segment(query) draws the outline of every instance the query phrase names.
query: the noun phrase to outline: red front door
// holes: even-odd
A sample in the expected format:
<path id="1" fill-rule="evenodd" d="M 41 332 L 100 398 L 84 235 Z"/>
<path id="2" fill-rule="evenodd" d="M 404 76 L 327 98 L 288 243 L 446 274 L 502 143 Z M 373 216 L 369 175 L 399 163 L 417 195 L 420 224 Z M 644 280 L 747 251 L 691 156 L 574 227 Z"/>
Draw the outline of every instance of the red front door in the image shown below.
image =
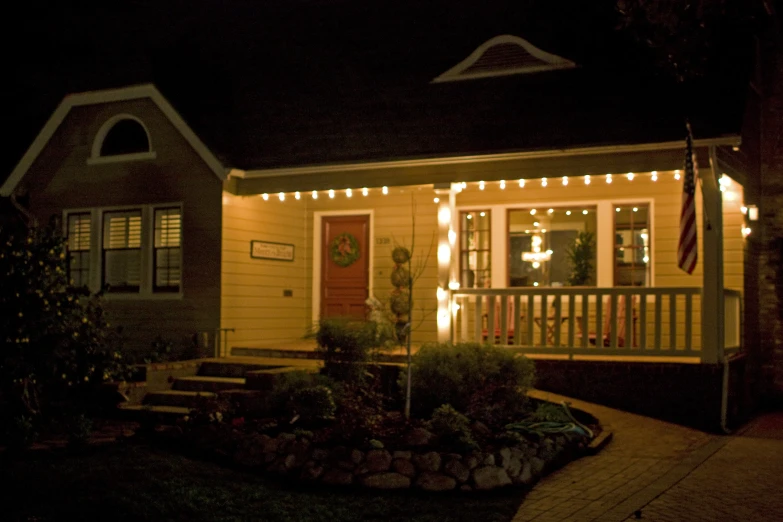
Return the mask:
<path id="1" fill-rule="evenodd" d="M 369 215 L 352 215 L 350 216 L 325 216 L 322 220 L 322 242 L 321 317 L 349 316 L 364 319 L 366 315 L 366 300 L 369 294 Z"/>

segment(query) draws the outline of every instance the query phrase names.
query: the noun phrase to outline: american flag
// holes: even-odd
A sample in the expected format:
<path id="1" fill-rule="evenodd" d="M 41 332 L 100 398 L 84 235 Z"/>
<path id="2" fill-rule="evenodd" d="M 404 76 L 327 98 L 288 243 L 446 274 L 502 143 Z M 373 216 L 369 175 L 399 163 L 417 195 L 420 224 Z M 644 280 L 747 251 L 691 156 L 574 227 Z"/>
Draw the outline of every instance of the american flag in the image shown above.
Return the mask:
<path id="1" fill-rule="evenodd" d="M 698 173 L 698 169 L 695 155 L 693 148 L 691 131 L 689 124 L 686 139 L 685 174 L 683 182 L 682 202 L 680 220 L 680 232 L 678 246 L 678 255 L 677 259 L 679 268 L 691 275 L 697 263 L 697 231 L 695 201 L 695 180 Z"/>

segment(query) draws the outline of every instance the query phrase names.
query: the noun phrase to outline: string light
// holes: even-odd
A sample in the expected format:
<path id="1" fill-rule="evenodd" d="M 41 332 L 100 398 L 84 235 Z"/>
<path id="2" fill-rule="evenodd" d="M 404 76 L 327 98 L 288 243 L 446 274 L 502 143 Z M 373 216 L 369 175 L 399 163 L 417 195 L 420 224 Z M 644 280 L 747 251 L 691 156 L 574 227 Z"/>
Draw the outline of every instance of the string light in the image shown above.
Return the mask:
<path id="1" fill-rule="evenodd" d="M 484 190 L 485 188 L 485 183 L 484 181 L 480 181 L 479 184 L 479 190 Z"/>
<path id="2" fill-rule="evenodd" d="M 520 188 L 524 188 L 525 186 L 525 180 L 523 179 L 519 179 L 519 186 Z"/>
<path id="3" fill-rule="evenodd" d="M 571 211 L 569 210 L 567 210 L 565 214 L 568 216 L 572 215 L 571 214 Z"/>
<path id="4" fill-rule="evenodd" d="M 269 199 L 269 195 L 267 193 L 263 193 L 262 196 L 263 200 L 266 201 Z"/>
<path id="5" fill-rule="evenodd" d="M 590 185 L 591 181 L 591 176 L 589 175 L 585 175 L 584 177 L 584 181 L 585 185 Z"/>
<path id="6" fill-rule="evenodd" d="M 638 207 L 633 207 L 633 212 L 638 212 Z"/>
<path id="7" fill-rule="evenodd" d="M 551 209 L 548 209 L 547 213 L 551 215 L 552 214 L 554 213 L 554 209 L 550 208 Z"/>
<path id="8" fill-rule="evenodd" d="M 617 213 L 621 212 L 621 208 L 619 207 L 618 206 L 615 210 L 617 211 L 615 212 L 619 212 Z"/>
<path id="9" fill-rule="evenodd" d="M 317 200 L 318 198 L 318 192 L 315 190 L 313 190 L 312 193 L 312 199 Z"/>
<path id="10" fill-rule="evenodd" d="M 387 195 L 388 193 L 388 188 L 387 186 L 383 186 L 382 189 L 382 193 L 383 195 Z"/>
<path id="11" fill-rule="evenodd" d="M 655 182 L 658 180 L 658 175 L 657 171 L 652 171 L 651 175 L 651 179 L 654 183 Z"/>
<path id="12" fill-rule="evenodd" d="M 748 212 L 748 207 L 743 205 L 741 208 L 741 211 L 743 215 L 746 215 Z"/>
<path id="13" fill-rule="evenodd" d="M 586 209 L 582 211 L 583 216 L 584 215 L 587 215 L 588 214 L 588 210 Z"/>
<path id="14" fill-rule="evenodd" d="M 503 190 L 506 188 L 506 184 L 505 180 L 500 180 L 499 185 L 500 189 Z"/>
<path id="15" fill-rule="evenodd" d="M 348 188 L 347 190 L 346 188 L 346 197 L 351 198 L 352 196 L 352 189 Z"/>
<path id="16" fill-rule="evenodd" d="M 569 182 L 569 181 L 567 176 L 563 176 L 562 179 L 562 184 L 563 186 L 567 186 Z"/>
<path id="17" fill-rule="evenodd" d="M 296 200 L 300 200 L 301 199 L 301 195 L 299 191 L 296 191 L 295 194 L 295 198 Z"/>
<path id="18" fill-rule="evenodd" d="M 279 199 L 281 202 L 285 201 L 285 193 L 281 192 L 278 195 Z"/>
<path id="19" fill-rule="evenodd" d="M 437 203 L 435 204 L 439 203 L 440 199 L 437 197 L 435 197 L 433 201 L 435 202 L 433 203 Z"/>
<path id="20" fill-rule="evenodd" d="M 362 194 L 363 196 L 367 196 L 369 191 L 367 187 L 363 187 L 365 188 L 362 188 Z"/>
<path id="21" fill-rule="evenodd" d="M 611 184 L 613 180 L 612 179 L 612 174 L 606 174 L 606 182 L 607 184 Z"/>
<path id="22" fill-rule="evenodd" d="M 537 211 L 535 210 L 537 209 L 531 209 L 530 211 L 530 215 L 535 215 Z"/>
<path id="23" fill-rule="evenodd" d="M 545 177 L 541 179 L 541 186 L 543 187 L 547 187 L 548 183 L 547 178 L 546 179 Z"/>
<path id="24" fill-rule="evenodd" d="M 680 170 L 675 170 L 674 173 L 674 179 L 676 180 L 680 180 Z"/>
<path id="25" fill-rule="evenodd" d="M 328 192 L 329 197 L 330 199 L 334 199 L 335 195 L 335 191 L 332 189 L 331 188 Z"/>
<path id="26" fill-rule="evenodd" d="M 633 172 L 629 172 L 626 176 L 629 181 L 631 181 L 633 180 L 635 176 Z"/>

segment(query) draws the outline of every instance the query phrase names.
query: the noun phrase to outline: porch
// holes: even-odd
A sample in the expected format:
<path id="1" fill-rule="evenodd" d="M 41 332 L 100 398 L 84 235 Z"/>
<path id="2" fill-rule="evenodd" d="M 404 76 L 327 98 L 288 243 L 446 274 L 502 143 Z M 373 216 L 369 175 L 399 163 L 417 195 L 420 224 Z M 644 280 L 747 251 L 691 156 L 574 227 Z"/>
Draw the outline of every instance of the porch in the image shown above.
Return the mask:
<path id="1" fill-rule="evenodd" d="M 695 363 L 719 360 L 740 351 L 742 326 L 741 292 L 724 288 L 723 337 L 721 354 L 716 353 L 718 347 L 703 342 L 716 327 L 714 317 L 702 314 L 703 291 L 696 287 L 657 287 L 569 288 L 518 288 L 459 289 L 450 291 L 450 307 L 452 314 L 450 337 L 452 342 L 488 342 L 506 346 L 513 351 L 537 358 L 600 359 Z"/>

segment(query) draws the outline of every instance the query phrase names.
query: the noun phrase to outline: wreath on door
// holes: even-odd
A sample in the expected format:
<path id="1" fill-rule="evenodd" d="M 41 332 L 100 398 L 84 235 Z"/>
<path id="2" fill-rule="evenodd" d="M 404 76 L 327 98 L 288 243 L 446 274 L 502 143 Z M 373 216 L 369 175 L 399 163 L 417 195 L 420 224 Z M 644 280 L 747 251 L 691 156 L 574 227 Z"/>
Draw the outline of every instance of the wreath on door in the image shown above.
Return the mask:
<path id="1" fill-rule="evenodd" d="M 358 260 L 360 256 L 359 246 L 357 239 L 351 233 L 342 233 L 334 238 L 330 245 L 330 256 L 332 261 L 340 267 L 345 267 L 349 266 Z"/>

